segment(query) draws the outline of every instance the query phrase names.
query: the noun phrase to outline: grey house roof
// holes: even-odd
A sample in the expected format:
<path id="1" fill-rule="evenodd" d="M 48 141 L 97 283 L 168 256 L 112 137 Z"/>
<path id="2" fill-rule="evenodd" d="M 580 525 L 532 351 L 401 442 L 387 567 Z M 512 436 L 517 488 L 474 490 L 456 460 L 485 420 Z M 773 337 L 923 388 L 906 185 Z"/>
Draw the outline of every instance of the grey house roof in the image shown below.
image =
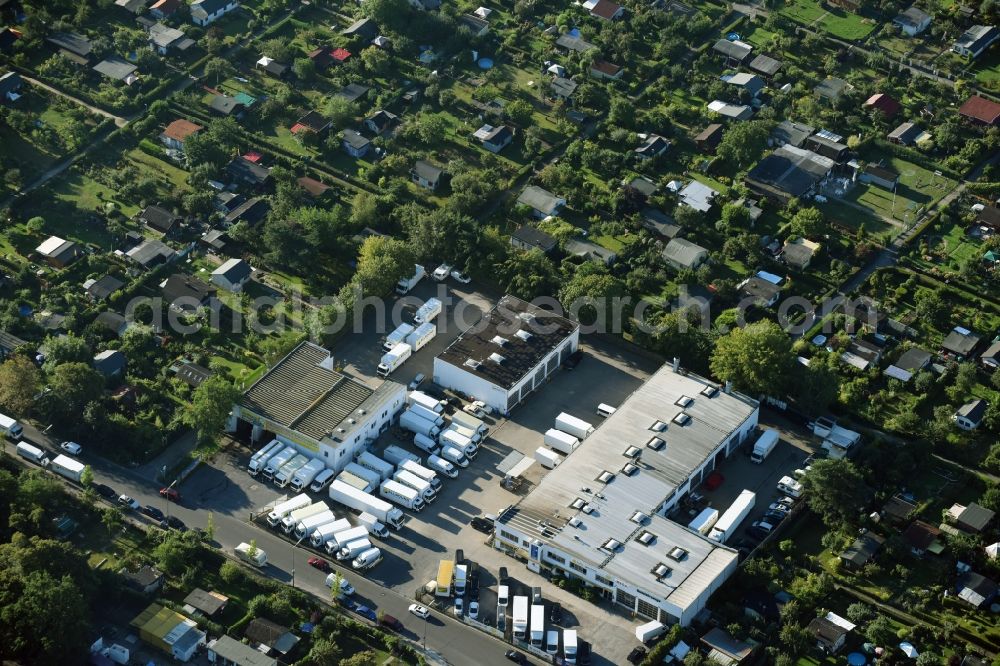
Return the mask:
<path id="1" fill-rule="evenodd" d="M 755 57 L 749 64 L 749 68 L 766 76 L 772 76 L 780 70 L 783 64 L 782 62 L 771 57 L 762 54 Z"/>
<path id="2" fill-rule="evenodd" d="M 801 147 L 807 138 L 813 134 L 815 128 L 807 125 L 787 120 L 784 120 L 775 127 L 770 136 L 771 141 L 776 145 L 781 145 L 790 144 L 795 147 Z"/>
<path id="3" fill-rule="evenodd" d="M 246 261 L 237 258 L 233 258 L 228 260 L 212 272 L 213 277 L 217 275 L 224 277 L 231 283 L 236 284 L 246 280 L 252 273 L 252 268 Z"/>
<path id="4" fill-rule="evenodd" d="M 663 251 L 662 256 L 670 263 L 683 268 L 690 268 L 695 266 L 706 258 L 708 254 L 708 250 L 688 240 L 681 238 L 673 238 L 667 245 Z"/>
<path id="5" fill-rule="evenodd" d="M 94 70 L 112 80 L 120 81 L 125 79 L 137 70 L 136 66 L 117 56 L 113 56 L 102 61 L 93 67 Z"/>
<path id="6" fill-rule="evenodd" d="M 726 57 L 741 61 L 747 57 L 752 51 L 752 46 L 743 42 L 737 41 L 730 41 L 726 39 L 719 39 L 712 48 L 716 52 L 726 56 Z"/>
<path id="7" fill-rule="evenodd" d="M 370 144 L 369 140 L 358 132 L 351 129 L 347 129 L 343 131 L 343 142 L 357 150 L 362 150 Z"/>
<path id="8" fill-rule="evenodd" d="M 545 215 L 551 215 L 558 211 L 559 207 L 565 204 L 565 200 L 538 186 L 528 186 L 519 196 L 517 200 L 517 204 L 527 206 Z"/>
<path id="9" fill-rule="evenodd" d="M 558 243 L 557 239 L 545 232 L 539 230 L 529 225 L 524 225 L 512 234 L 512 238 L 522 244 L 533 246 L 545 252 L 549 252 L 556 247 Z"/>
<path id="10" fill-rule="evenodd" d="M 432 183 L 437 182 L 443 173 L 442 169 L 424 160 L 418 160 L 415 164 L 413 169 L 416 175 L 426 181 Z"/>
<path id="11" fill-rule="evenodd" d="M 796 198 L 805 193 L 814 185 L 828 175 L 836 164 L 832 160 L 810 151 L 786 145 L 779 148 L 759 162 L 747 175 L 747 181 L 760 184 L 767 188 Z"/>
<path id="12" fill-rule="evenodd" d="M 65 32 L 53 33 L 45 39 L 53 45 L 80 56 L 89 56 L 91 52 L 92 48 L 90 40 L 84 36 L 77 33 Z"/>
<path id="13" fill-rule="evenodd" d="M 580 52 L 584 52 L 593 49 L 597 49 L 594 45 L 586 41 L 579 37 L 575 37 L 568 34 L 563 34 L 556 41 L 557 46 L 570 50 Z"/>

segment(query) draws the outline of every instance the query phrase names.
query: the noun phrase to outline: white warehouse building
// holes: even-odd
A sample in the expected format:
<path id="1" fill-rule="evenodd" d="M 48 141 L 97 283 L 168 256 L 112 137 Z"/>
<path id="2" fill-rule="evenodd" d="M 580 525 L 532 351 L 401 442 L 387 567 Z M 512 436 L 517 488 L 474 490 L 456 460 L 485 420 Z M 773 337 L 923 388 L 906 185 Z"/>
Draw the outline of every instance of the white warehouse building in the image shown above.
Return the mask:
<path id="1" fill-rule="evenodd" d="M 507 294 L 495 306 L 448 346 L 434 361 L 433 380 L 439 385 L 476 398 L 505 414 L 543 384 L 579 346 L 579 324 L 566 318 Z"/>
<path id="2" fill-rule="evenodd" d="M 753 435 L 760 411 L 757 402 L 743 395 L 728 392 L 705 380 L 666 364 L 639 388 L 557 467 L 548 473 L 527 497 L 501 512 L 495 527 L 495 547 L 526 561 L 531 570 L 545 569 L 581 579 L 603 591 L 608 598 L 639 615 L 668 624 L 689 624 L 706 604 L 711 595 L 738 569 L 738 551 L 707 539 L 694 530 L 666 518 L 672 508 L 703 481 L 711 471 Z"/>
<path id="3" fill-rule="evenodd" d="M 372 440 L 390 427 L 392 421 L 405 406 L 405 385 L 386 380 L 375 390 L 336 370 L 331 352 L 311 342 L 303 342 L 248 388 L 234 409 L 230 423 L 232 431 L 249 429 L 253 442 L 269 441 L 273 437 L 294 446 L 306 455 L 320 458 L 327 467 L 339 472 Z"/>

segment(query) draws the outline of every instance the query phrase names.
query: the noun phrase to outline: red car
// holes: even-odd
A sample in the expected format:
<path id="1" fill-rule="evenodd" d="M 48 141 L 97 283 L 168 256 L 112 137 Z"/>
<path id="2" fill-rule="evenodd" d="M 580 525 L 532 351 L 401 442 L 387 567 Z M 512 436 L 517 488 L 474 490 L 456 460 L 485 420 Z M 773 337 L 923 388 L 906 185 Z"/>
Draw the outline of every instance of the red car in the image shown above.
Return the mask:
<path id="1" fill-rule="evenodd" d="M 172 488 L 166 487 L 160 489 L 159 494 L 170 501 L 177 503 L 179 503 L 181 497 L 179 492 Z"/>
<path id="2" fill-rule="evenodd" d="M 330 570 L 330 566 L 328 562 L 322 558 L 313 556 L 308 559 L 308 564 L 313 567 L 325 572 L 327 572 Z"/>
<path id="3" fill-rule="evenodd" d="M 724 481 L 725 477 L 717 471 L 713 471 L 707 477 L 704 484 L 706 489 L 710 491 L 713 491 L 720 487 Z"/>

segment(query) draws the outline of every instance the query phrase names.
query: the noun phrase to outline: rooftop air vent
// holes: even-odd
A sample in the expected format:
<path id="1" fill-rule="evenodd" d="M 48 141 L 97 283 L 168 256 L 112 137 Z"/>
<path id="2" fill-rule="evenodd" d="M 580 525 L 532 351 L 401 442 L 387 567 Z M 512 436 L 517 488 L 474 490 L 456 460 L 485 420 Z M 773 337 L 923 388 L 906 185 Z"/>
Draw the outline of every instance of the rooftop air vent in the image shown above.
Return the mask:
<path id="1" fill-rule="evenodd" d="M 713 386 L 706 385 L 701 391 L 701 394 L 710 398 L 715 397 L 719 393 L 719 389 Z"/>
<path id="2" fill-rule="evenodd" d="M 477 360 L 469 358 L 465 361 L 463 365 L 472 369 L 478 370 L 481 364 L 481 362 Z"/>
<path id="3" fill-rule="evenodd" d="M 635 458 L 640 455 L 641 450 L 637 447 L 633 446 L 629 446 L 624 452 L 623 455 L 629 458 Z"/>
<path id="4" fill-rule="evenodd" d="M 631 463 L 626 463 L 622 468 L 621 472 L 627 476 L 632 476 L 637 472 L 639 468 L 635 465 Z"/>
<path id="5" fill-rule="evenodd" d="M 683 408 L 687 407 L 693 403 L 693 398 L 685 395 L 681 395 L 675 402 L 674 404 Z"/>
<path id="6" fill-rule="evenodd" d="M 600 473 L 596 480 L 597 480 L 603 483 L 609 483 L 613 480 L 615 475 L 610 472 L 605 470 Z"/>
<path id="7" fill-rule="evenodd" d="M 517 337 L 523 341 L 527 341 L 532 338 L 532 334 L 526 330 L 522 329 L 515 333 L 516 337 Z"/>
<path id="8" fill-rule="evenodd" d="M 574 516 L 569 519 L 568 524 L 573 527 L 578 527 L 582 524 L 582 520 L 577 516 Z"/>
<path id="9" fill-rule="evenodd" d="M 503 356 L 497 353 L 492 353 L 489 357 L 490 360 L 497 364 L 501 364 L 506 360 Z"/>
<path id="10" fill-rule="evenodd" d="M 636 538 L 636 540 L 643 545 L 648 546 L 652 544 L 656 539 L 656 537 L 653 533 L 646 530 L 643 530 Z"/>
<path id="11" fill-rule="evenodd" d="M 661 432 L 665 431 L 667 427 L 666 423 L 659 420 L 656 420 L 648 429 L 654 432 Z"/>
<path id="12" fill-rule="evenodd" d="M 582 511 L 586 514 L 591 514 L 594 512 L 595 508 L 592 504 L 587 503 L 582 507 Z"/>
<path id="13" fill-rule="evenodd" d="M 646 443 L 646 447 L 655 451 L 660 451 L 665 448 L 666 442 L 661 438 L 656 436 L 652 436 Z"/>
<path id="14" fill-rule="evenodd" d="M 635 511 L 630 518 L 631 521 L 640 525 L 645 523 L 648 519 L 647 515 L 640 511 Z"/>
<path id="15" fill-rule="evenodd" d="M 678 546 L 673 548 L 667 553 L 670 558 L 676 561 L 681 561 L 687 556 L 688 552 L 687 550 L 683 548 Z"/>
<path id="16" fill-rule="evenodd" d="M 609 538 L 601 547 L 602 549 L 610 552 L 614 552 L 621 547 L 621 543 L 615 539 Z"/>
<path id="17" fill-rule="evenodd" d="M 671 567 L 663 563 L 658 563 L 650 572 L 659 579 L 666 577 L 670 575 L 672 571 Z"/>
<path id="18" fill-rule="evenodd" d="M 577 510 L 582 509 L 586 505 L 586 501 L 580 498 L 575 498 L 571 504 L 570 507 Z"/>
<path id="19" fill-rule="evenodd" d="M 493 337 L 491 341 L 498 346 L 503 347 L 508 343 L 508 339 L 501 336 L 497 335 Z"/>
<path id="20" fill-rule="evenodd" d="M 673 417 L 672 421 L 676 424 L 683 426 L 687 424 L 691 421 L 691 417 L 684 412 L 680 412 Z"/>
<path id="21" fill-rule="evenodd" d="M 367 414 L 367 410 L 363 409 L 359 409 L 358 412 L 359 415 L 363 415 L 362 416 Z"/>

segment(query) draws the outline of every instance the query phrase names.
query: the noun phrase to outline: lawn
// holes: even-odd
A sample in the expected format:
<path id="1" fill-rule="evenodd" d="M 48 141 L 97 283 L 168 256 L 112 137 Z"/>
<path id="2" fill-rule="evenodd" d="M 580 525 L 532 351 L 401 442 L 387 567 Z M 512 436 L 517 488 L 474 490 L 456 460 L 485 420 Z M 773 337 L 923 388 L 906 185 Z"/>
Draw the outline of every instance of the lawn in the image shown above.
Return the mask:
<path id="1" fill-rule="evenodd" d="M 938 176 L 933 172 L 918 165 L 896 157 L 888 157 L 879 151 L 864 155 L 867 162 L 874 163 L 880 161 L 900 174 L 900 181 L 895 193 L 875 185 L 858 185 L 845 198 L 867 207 L 877 215 L 901 221 L 905 223 L 912 223 L 921 212 L 933 205 L 956 185 L 956 181 L 944 176 Z"/>
<path id="2" fill-rule="evenodd" d="M 988 90 L 996 91 L 1000 91 L 1000 54 L 995 49 L 984 55 L 976 64 L 974 70 L 976 82 Z"/>
<path id="3" fill-rule="evenodd" d="M 858 15 L 837 9 L 827 11 L 822 8 L 817 0 L 789 0 L 779 13 L 802 25 L 825 31 L 833 37 L 849 41 L 855 41 L 867 37 L 878 25 L 872 21 L 867 20 Z"/>
<path id="4" fill-rule="evenodd" d="M 153 172 L 162 180 L 168 182 L 172 189 L 190 193 L 191 189 L 187 182 L 188 175 L 187 171 L 136 148 L 127 154 L 127 159 L 134 163 L 143 173 Z"/>

